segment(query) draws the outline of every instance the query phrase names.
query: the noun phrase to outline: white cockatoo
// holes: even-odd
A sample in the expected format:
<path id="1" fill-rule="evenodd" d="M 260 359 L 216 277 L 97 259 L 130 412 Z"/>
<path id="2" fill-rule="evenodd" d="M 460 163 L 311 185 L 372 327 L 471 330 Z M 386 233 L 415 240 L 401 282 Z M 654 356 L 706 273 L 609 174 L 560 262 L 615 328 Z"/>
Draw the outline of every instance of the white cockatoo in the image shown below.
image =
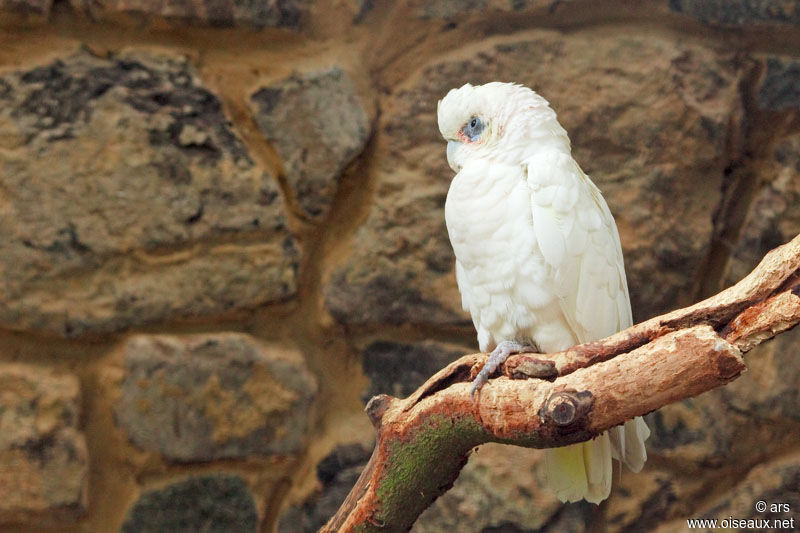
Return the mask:
<path id="1" fill-rule="evenodd" d="M 601 339 L 633 324 L 620 242 L 614 219 L 600 192 L 572 158 L 569 138 L 547 101 L 532 90 L 516 84 L 494 82 L 479 86 L 466 85 L 450 91 L 438 104 L 438 125 L 447 143 L 447 161 L 456 174 L 450 186 L 445 207 L 446 224 L 456 258 L 455 271 L 464 309 L 468 310 L 476 328 L 480 350 L 492 352 L 483 371 L 473 383 L 473 394 L 511 353 L 530 350 L 546 353 L 561 351 L 580 343 Z M 549 482 L 562 502 L 584 499 L 597 504 L 609 496 L 611 486 L 613 457 L 637 473 L 647 459 L 644 443 L 650 432 L 644 421 L 638 417 L 587 442 L 544 451 Z"/>

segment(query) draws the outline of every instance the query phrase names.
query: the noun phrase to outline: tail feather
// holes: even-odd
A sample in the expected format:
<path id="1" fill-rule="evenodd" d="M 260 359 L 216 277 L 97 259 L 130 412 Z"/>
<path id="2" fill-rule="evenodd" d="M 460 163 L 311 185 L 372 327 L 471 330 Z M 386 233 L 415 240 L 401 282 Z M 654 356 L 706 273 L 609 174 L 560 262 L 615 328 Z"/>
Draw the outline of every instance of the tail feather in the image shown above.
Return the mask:
<path id="1" fill-rule="evenodd" d="M 557 448 L 544 449 L 545 466 L 549 483 L 559 500 L 573 502 L 584 498 L 588 491 L 588 482 L 584 463 L 583 448 L 583 443 Z"/>
<path id="2" fill-rule="evenodd" d="M 644 420 L 640 416 L 624 424 L 625 441 L 626 445 L 625 453 L 623 459 L 624 464 L 634 473 L 641 471 L 647 458 L 646 450 L 644 442 L 650 436 L 650 431 Z"/>
<path id="3" fill-rule="evenodd" d="M 641 470 L 646 460 L 646 453 L 644 442 L 649 436 L 650 430 L 640 416 L 613 429 L 590 441 L 563 447 L 545 450 L 545 466 L 549 482 L 559 500 L 572 502 L 584 499 L 593 503 L 599 503 L 610 495 L 612 476 L 612 457 L 624 463 L 630 470 L 637 472 Z"/>
<path id="4" fill-rule="evenodd" d="M 610 492 L 612 476 L 611 463 L 611 447 L 608 434 L 603 434 L 595 439 L 585 442 L 563 447 L 545 450 L 545 464 L 549 482 L 560 500 L 572 502 L 584 499 L 593 503 L 598 503 L 607 498 Z"/>
<path id="5" fill-rule="evenodd" d="M 608 431 L 610 437 L 612 458 L 621 462 L 623 462 L 626 455 L 626 441 L 625 437 L 624 426 L 616 426 Z"/>
<path id="6" fill-rule="evenodd" d="M 608 497 L 610 493 L 612 481 L 612 460 L 610 440 L 608 434 L 604 433 L 592 441 L 582 443 L 587 479 L 588 490 L 585 499 L 590 502 L 595 503 L 599 503 Z"/>

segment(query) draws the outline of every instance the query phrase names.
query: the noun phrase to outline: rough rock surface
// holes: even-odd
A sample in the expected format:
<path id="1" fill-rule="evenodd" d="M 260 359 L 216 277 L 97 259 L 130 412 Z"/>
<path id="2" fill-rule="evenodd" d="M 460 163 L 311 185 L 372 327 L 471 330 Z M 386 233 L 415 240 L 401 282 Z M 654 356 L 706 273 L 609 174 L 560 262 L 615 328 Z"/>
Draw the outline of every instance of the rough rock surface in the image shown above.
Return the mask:
<path id="1" fill-rule="evenodd" d="M 291 505 L 282 512 L 278 525 L 278 533 L 315 533 L 334 515 L 354 485 L 367 462 L 372 452 L 359 444 L 342 444 L 337 447 L 317 465 L 317 478 L 320 486 L 305 501 L 298 505 Z"/>
<path id="2" fill-rule="evenodd" d="M 726 281 L 728 285 L 738 281 L 752 270 L 769 250 L 788 241 L 800 232 L 800 133 L 782 138 L 776 142 L 769 157 L 760 164 L 759 174 L 764 178 L 749 206 L 738 241 L 733 248 L 726 276 Z"/>
<path id="3" fill-rule="evenodd" d="M 261 88 L 252 95 L 251 100 L 255 120 L 265 137 L 272 143 L 282 160 L 288 182 L 292 188 L 299 205 L 308 216 L 323 217 L 330 207 L 343 170 L 364 147 L 369 134 L 368 117 L 349 75 L 336 65 L 320 71 L 294 75 Z"/>
<path id="4" fill-rule="evenodd" d="M 78 378 L 72 375 L 24 364 L 2 363 L 0 367 L 0 523 L 23 522 L 42 526 L 53 525 L 54 520 L 74 520 L 85 510 L 89 460 L 84 436 L 78 429 L 81 399 Z"/>
<path id="5" fill-rule="evenodd" d="M 756 102 L 762 108 L 773 111 L 791 110 L 800 111 L 800 60 L 782 56 L 771 56 L 766 59 L 766 68 L 763 80 L 756 96 Z M 800 19 L 800 7 L 798 7 L 798 16 Z"/>
<path id="6" fill-rule="evenodd" d="M 706 23 L 742 26 L 765 23 L 786 23 L 800 25 L 800 6 L 795 2 L 788 2 L 780 0 L 761 0 L 757 1 L 743 0 L 669 0 L 669 5 L 672 10 L 690 15 Z"/>
<path id="7" fill-rule="evenodd" d="M 72 7 L 91 16 L 94 20 L 115 19 L 122 15 L 145 17 L 162 17 L 169 20 L 199 23 L 218 27 L 239 26 L 258 29 L 269 27 L 295 29 L 299 27 L 307 13 L 310 2 L 306 0 L 268 0 L 256 2 L 244 2 L 233 0 L 203 0 L 195 2 L 186 2 L 179 0 L 158 1 L 152 0 L 69 0 Z"/>
<path id="8" fill-rule="evenodd" d="M 424 0 L 417 10 L 418 16 L 425 18 L 453 18 L 472 13 L 484 13 L 488 11 L 519 11 L 534 7 L 549 7 L 561 2 L 554 0 L 441 0 Z"/>
<path id="9" fill-rule="evenodd" d="M 120 398 L 115 407 L 115 418 L 134 444 L 146 450 L 159 452 L 174 461 L 202 461 L 224 458 L 242 458 L 252 455 L 291 454 L 300 451 L 305 442 L 310 410 L 316 391 L 316 381 L 305 366 L 300 353 L 282 346 L 261 344 L 247 335 L 223 332 L 223 334 L 179 336 L 140 335 L 131 338 L 125 346 L 123 379 Z"/>
<path id="10" fill-rule="evenodd" d="M 192 67 L 183 59 L 134 53 L 103 60 L 83 51 L 36 68 L 0 76 L 0 272 L 0 325 L 16 329 L 36 329 L 68 336 L 111 331 L 156 320 L 223 312 L 288 298 L 296 291 L 297 247 L 289 231 L 275 179 L 256 167 L 222 111 L 219 100 L 201 84 Z"/>
<path id="11" fill-rule="evenodd" d="M 650 456 L 650 461 L 643 471 L 633 474 L 625 469 L 614 474 L 614 484 L 611 497 L 606 505 L 605 513 L 607 526 L 606 530 L 611 532 L 655 531 L 656 526 L 670 520 L 686 516 L 691 516 L 696 502 L 703 498 L 708 489 L 703 483 L 703 479 L 694 471 L 675 471 L 658 468 Z M 713 471 L 704 472 L 709 478 L 714 476 Z M 686 531 L 685 522 L 681 531 Z"/>
<path id="12" fill-rule="evenodd" d="M 723 520 L 732 517 L 742 520 L 757 519 L 770 521 L 770 527 L 764 528 L 762 523 L 759 527 L 747 528 L 752 531 L 765 530 L 777 531 L 797 529 L 800 525 L 800 456 L 795 455 L 757 466 L 747 473 L 746 477 L 731 490 L 719 497 L 698 516 L 702 518 Z M 766 506 L 762 509 L 756 508 L 760 501 Z M 774 522 L 779 521 L 780 526 Z"/>
<path id="13" fill-rule="evenodd" d="M 404 398 L 411 394 L 431 376 L 451 362 L 466 354 L 474 353 L 477 349 L 431 341 L 412 344 L 383 341 L 375 341 L 366 346 L 362 351 L 362 361 L 364 373 L 370 380 L 370 385 L 361 396 L 365 403 L 375 395 L 386 394 L 399 398 Z"/>
<path id="14" fill-rule="evenodd" d="M 122 533 L 146 533 L 190 531 L 197 532 L 253 533 L 257 531 L 259 521 L 253 497 L 248 487 L 240 476 L 219 473 L 192 477 L 165 487 L 144 492 L 129 510 L 121 529 Z"/>
<path id="15" fill-rule="evenodd" d="M 521 39 L 473 48 L 468 59 L 445 59 L 428 66 L 395 91 L 384 104 L 378 142 L 380 165 L 372 208 L 364 225 L 355 233 L 352 255 L 331 274 L 326 291 L 327 307 L 338 320 L 351 324 L 422 322 L 430 324 L 465 323 L 453 276 L 453 258 L 444 226 L 443 206 L 452 173 L 445 163 L 445 148 L 436 124 L 436 102 L 452 87 L 495 80 L 513 80 L 531 86 L 551 101 L 572 140 L 575 158 L 603 191 L 620 228 L 636 320 L 691 302 L 692 283 L 704 264 L 712 233 L 712 214 L 719 200 L 732 124 L 740 112 L 737 68 L 727 59 L 706 48 L 669 41 L 647 33 L 629 33 L 624 40 L 599 35 L 566 35 L 538 30 Z"/>
<path id="16" fill-rule="evenodd" d="M 0 0 L 0 16 L 7 13 L 26 16 L 27 15 L 33 15 L 41 17 L 45 17 L 49 15 L 52 5 L 52 0 Z"/>
<path id="17" fill-rule="evenodd" d="M 718 398 L 708 396 L 689 400 L 665 407 L 647 416 L 646 419 L 651 430 L 651 435 L 647 442 L 648 450 L 674 460 L 687 460 L 696 464 L 716 468 L 720 467 L 732 451 L 732 429 L 725 407 L 720 404 Z"/>

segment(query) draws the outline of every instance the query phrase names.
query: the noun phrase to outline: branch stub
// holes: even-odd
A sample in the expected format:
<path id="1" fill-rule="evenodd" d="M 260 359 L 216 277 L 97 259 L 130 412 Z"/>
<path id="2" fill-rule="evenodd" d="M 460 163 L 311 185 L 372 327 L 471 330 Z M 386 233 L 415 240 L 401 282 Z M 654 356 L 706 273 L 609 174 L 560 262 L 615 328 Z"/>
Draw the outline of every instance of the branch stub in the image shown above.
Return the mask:
<path id="1" fill-rule="evenodd" d="M 551 419 L 557 426 L 563 427 L 571 425 L 578 419 L 584 416 L 589 411 L 594 400 L 592 394 L 588 391 L 562 391 L 552 395 L 547 401 L 540 412 L 540 416 Z"/>
<path id="2" fill-rule="evenodd" d="M 370 399 L 365 408 L 365 411 L 373 426 L 377 429 L 381 428 L 383 415 L 394 400 L 394 398 L 385 394 L 379 394 Z"/>

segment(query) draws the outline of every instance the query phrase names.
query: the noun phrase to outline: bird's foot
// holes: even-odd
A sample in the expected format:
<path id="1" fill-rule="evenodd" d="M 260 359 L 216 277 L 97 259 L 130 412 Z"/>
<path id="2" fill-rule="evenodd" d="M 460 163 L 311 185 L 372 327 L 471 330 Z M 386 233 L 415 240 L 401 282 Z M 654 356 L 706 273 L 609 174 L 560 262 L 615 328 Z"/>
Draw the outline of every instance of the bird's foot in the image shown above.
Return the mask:
<path id="1" fill-rule="evenodd" d="M 475 393 L 487 383 L 489 377 L 501 364 L 505 362 L 510 355 L 520 353 L 530 353 L 538 351 L 535 346 L 528 345 L 513 341 L 501 341 L 490 354 L 485 365 L 473 381 L 469 396 L 474 397 Z"/>

